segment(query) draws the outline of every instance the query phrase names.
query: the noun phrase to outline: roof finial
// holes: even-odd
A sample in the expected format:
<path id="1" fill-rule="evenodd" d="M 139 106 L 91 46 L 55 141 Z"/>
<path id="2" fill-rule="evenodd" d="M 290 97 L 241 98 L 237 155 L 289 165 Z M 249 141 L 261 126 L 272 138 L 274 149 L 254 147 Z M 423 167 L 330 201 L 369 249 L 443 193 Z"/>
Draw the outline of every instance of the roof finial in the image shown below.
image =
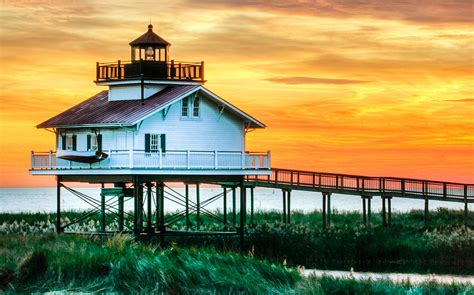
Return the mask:
<path id="1" fill-rule="evenodd" d="M 153 27 L 152 23 L 151 22 L 151 17 L 150 15 L 150 19 L 148 27 L 149 31 L 152 31 Z"/>

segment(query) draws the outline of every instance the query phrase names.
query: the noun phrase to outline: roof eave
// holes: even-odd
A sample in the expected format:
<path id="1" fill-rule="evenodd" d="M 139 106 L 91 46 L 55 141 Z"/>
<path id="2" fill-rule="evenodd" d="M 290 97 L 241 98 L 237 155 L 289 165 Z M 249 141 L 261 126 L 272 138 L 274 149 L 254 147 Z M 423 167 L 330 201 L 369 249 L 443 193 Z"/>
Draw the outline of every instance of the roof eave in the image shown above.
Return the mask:
<path id="1" fill-rule="evenodd" d="M 90 124 L 80 124 L 60 125 L 53 125 L 55 124 L 41 126 L 44 124 L 40 124 L 35 127 L 39 129 L 54 128 L 89 128 L 100 127 L 104 128 L 110 127 L 108 128 L 117 127 L 132 127 L 136 124 L 126 123 L 92 123 Z"/>

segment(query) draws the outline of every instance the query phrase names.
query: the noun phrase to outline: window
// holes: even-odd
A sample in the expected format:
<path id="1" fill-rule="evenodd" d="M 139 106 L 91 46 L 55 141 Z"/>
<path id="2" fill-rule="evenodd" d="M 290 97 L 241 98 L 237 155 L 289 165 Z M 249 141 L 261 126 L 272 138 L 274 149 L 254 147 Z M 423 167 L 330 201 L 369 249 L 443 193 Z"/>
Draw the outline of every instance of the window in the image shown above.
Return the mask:
<path id="1" fill-rule="evenodd" d="M 193 117 L 199 117 L 199 110 L 200 100 L 198 96 L 196 96 L 193 102 Z"/>
<path id="2" fill-rule="evenodd" d="M 145 152 L 148 153 L 156 153 L 160 151 L 160 148 L 163 153 L 167 152 L 166 151 L 166 134 L 145 134 Z"/>
<path id="3" fill-rule="evenodd" d="M 160 147 L 159 136 L 159 134 L 150 134 L 150 152 L 155 152 L 155 153 L 159 151 Z"/>
<path id="4" fill-rule="evenodd" d="M 77 142 L 77 137 L 76 135 L 68 134 L 66 135 L 62 135 L 62 150 L 76 150 Z"/>
<path id="5" fill-rule="evenodd" d="M 94 150 L 92 151 L 98 150 L 98 140 L 97 135 L 93 134 L 92 136 L 91 134 L 90 149 L 90 150 Z"/>
<path id="6" fill-rule="evenodd" d="M 188 117 L 188 113 L 189 105 L 188 107 L 189 101 L 188 97 L 186 97 L 182 99 L 182 111 L 181 116 L 184 117 Z"/>
<path id="7" fill-rule="evenodd" d="M 102 149 L 102 135 L 100 134 L 88 134 L 87 137 L 87 150 L 90 151 L 101 151 Z"/>
<path id="8" fill-rule="evenodd" d="M 189 96 L 182 99 L 182 105 L 181 118 L 199 118 L 200 116 L 200 98 L 196 95 L 192 100 Z"/>
<path id="9" fill-rule="evenodd" d="M 73 135 L 67 135 L 66 138 L 66 150 L 73 150 L 74 146 L 73 145 Z"/>

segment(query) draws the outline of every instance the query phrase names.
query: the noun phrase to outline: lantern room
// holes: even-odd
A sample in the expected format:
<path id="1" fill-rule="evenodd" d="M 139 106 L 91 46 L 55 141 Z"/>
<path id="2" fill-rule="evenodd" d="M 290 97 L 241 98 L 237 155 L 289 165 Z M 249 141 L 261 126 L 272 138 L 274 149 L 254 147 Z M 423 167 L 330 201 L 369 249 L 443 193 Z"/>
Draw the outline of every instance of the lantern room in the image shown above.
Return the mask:
<path id="1" fill-rule="evenodd" d="M 97 62 L 96 67 L 96 82 L 100 85 L 110 85 L 109 83 L 117 84 L 123 82 L 128 84 L 132 81 L 142 84 L 147 81 L 160 82 L 167 83 L 171 80 L 176 82 L 181 81 L 188 83 L 204 83 L 204 62 L 177 62 L 170 59 L 170 54 L 169 49 L 171 44 L 153 32 L 153 25 L 149 23 L 147 32 L 128 44 L 131 46 L 131 61 L 119 61 L 111 63 L 103 63 Z"/>
<path id="2" fill-rule="evenodd" d="M 131 61 L 138 61 L 142 60 L 158 62 L 168 62 L 169 58 L 169 48 L 171 44 L 153 32 L 153 25 L 149 23 L 148 27 L 148 31 L 138 38 L 133 41 L 129 43 L 131 47 Z"/>

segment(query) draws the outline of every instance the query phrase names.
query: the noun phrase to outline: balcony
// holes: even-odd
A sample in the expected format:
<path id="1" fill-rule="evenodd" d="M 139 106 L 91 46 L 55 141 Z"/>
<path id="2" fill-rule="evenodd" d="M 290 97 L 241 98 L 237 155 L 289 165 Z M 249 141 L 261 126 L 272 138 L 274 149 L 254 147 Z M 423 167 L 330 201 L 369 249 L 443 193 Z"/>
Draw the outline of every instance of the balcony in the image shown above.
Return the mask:
<path id="1" fill-rule="evenodd" d="M 56 174 L 54 173 L 41 173 L 41 172 L 81 170 L 82 171 L 113 170 L 138 170 L 146 170 L 150 172 L 154 171 L 159 173 L 172 170 L 201 171 L 208 170 L 233 172 L 245 170 L 252 173 L 244 173 L 249 175 L 254 172 L 263 171 L 271 172 L 270 159 L 270 152 L 262 153 L 241 152 L 229 151 L 171 151 L 151 153 L 139 150 L 126 150 L 120 151 L 103 151 L 108 154 L 108 158 L 99 162 L 91 164 L 80 163 L 57 158 L 55 152 L 31 152 L 31 170 L 32 174 Z"/>
<path id="2" fill-rule="evenodd" d="M 143 79 L 152 80 L 166 80 L 185 81 L 204 82 L 204 62 L 180 62 L 172 60 L 171 62 L 149 61 L 144 60 L 134 61 L 120 61 L 120 60 L 114 63 L 101 63 L 97 62 L 96 67 L 96 82 L 103 82 L 120 81 L 141 79 L 143 74 Z"/>

